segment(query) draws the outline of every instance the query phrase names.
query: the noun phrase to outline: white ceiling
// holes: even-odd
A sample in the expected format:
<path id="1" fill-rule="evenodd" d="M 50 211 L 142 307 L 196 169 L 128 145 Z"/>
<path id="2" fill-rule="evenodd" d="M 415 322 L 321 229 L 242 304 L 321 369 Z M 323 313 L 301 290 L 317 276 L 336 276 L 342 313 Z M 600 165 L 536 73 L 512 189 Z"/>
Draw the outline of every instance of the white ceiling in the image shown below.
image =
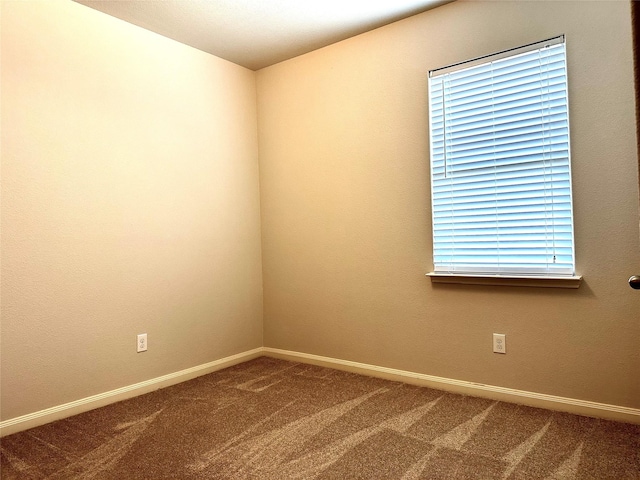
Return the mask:
<path id="1" fill-rule="evenodd" d="M 435 7 L 453 0 L 75 0 L 77 2 L 253 70 L 265 67 Z"/>

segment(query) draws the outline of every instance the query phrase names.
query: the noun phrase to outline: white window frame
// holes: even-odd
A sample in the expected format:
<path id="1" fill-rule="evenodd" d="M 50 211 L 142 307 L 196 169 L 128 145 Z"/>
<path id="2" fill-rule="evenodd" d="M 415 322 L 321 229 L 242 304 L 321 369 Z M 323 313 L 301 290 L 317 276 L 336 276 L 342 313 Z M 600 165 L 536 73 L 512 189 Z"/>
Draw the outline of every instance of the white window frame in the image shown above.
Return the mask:
<path id="1" fill-rule="evenodd" d="M 428 274 L 433 282 L 544 286 L 577 288 L 583 278 L 575 275 L 575 251 L 573 235 L 573 205 L 571 182 L 565 40 L 564 35 L 431 71 L 429 75 L 429 120 L 434 271 Z M 520 123 L 496 119 L 516 106 L 510 99 L 522 94 L 523 101 L 535 103 L 535 114 L 529 114 L 527 136 L 521 134 Z M 527 72 L 535 81 L 535 89 L 528 87 L 525 94 L 505 90 L 505 79 L 514 70 Z M 524 207 L 532 201 L 519 198 L 532 195 L 517 193 L 516 207 L 511 199 L 509 209 L 517 212 L 507 214 L 517 222 L 507 221 L 506 191 L 538 190 L 541 184 L 544 191 L 535 197 L 535 205 Z M 489 112 L 491 117 L 480 126 L 469 126 L 468 109 L 478 118 L 477 112 Z M 524 222 L 526 239 L 516 233 L 515 223 Z M 471 205 L 468 200 L 469 192 L 482 192 Z M 525 150 L 524 138 L 534 138 L 532 148 Z M 526 83 L 519 78 L 515 91 Z M 544 199 L 553 198 L 551 209 Z M 505 169 L 518 171 L 504 174 Z M 536 219 L 525 221 L 526 215 Z M 500 149 L 509 153 L 500 155 Z"/>

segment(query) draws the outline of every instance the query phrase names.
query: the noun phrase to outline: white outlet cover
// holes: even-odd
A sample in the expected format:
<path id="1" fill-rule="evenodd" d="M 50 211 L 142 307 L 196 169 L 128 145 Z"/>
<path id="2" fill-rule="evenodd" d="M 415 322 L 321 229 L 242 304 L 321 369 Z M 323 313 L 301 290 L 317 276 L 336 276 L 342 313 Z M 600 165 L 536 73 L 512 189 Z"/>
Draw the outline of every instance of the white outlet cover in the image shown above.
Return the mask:
<path id="1" fill-rule="evenodd" d="M 147 334 L 145 333 L 143 334 L 138 334 L 137 337 L 137 353 L 147 351 L 148 344 L 147 343 Z"/>
<path id="2" fill-rule="evenodd" d="M 506 354 L 506 335 L 504 334 L 500 334 L 494 333 L 493 336 L 493 352 L 495 353 Z"/>

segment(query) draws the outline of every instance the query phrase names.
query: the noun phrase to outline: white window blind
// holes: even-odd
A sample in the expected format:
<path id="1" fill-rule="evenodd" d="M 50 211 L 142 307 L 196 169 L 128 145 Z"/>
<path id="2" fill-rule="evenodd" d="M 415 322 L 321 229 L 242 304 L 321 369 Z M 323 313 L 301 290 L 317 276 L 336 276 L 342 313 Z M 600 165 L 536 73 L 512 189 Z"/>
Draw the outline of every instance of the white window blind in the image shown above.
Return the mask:
<path id="1" fill-rule="evenodd" d="M 574 255 L 566 64 L 564 36 L 547 41 L 430 72 L 429 76 L 434 267 L 435 272 L 528 275 L 574 275 Z"/>

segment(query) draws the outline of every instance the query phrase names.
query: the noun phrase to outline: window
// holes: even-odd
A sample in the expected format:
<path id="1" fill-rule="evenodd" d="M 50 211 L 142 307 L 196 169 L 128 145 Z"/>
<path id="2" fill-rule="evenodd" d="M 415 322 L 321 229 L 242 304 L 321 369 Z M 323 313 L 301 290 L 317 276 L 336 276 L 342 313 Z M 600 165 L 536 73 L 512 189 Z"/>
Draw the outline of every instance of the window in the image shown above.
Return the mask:
<path id="1" fill-rule="evenodd" d="M 574 254 L 566 62 L 564 35 L 553 39 L 429 72 L 432 210 L 433 214 L 434 273 L 469 275 L 526 276 L 574 276 Z"/>

